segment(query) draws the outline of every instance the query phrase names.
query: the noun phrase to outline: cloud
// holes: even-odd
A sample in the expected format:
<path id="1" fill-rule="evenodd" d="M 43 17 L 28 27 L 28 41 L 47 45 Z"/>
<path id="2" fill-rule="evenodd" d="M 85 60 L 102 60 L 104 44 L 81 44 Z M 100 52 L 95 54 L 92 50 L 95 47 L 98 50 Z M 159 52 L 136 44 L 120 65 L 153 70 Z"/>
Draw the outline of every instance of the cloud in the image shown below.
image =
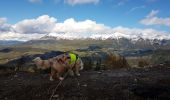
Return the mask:
<path id="1" fill-rule="evenodd" d="M 128 2 L 130 0 L 119 0 L 119 2 L 115 5 L 117 6 L 121 6 Z"/>
<path id="2" fill-rule="evenodd" d="M 26 19 L 15 24 L 13 27 L 14 28 L 16 32 L 21 33 L 29 34 L 34 33 L 45 34 L 51 32 L 51 31 L 54 27 L 56 23 L 56 20 L 58 20 L 53 17 L 51 17 L 47 15 L 42 15 L 44 16 L 41 16 L 36 19 Z"/>
<path id="3" fill-rule="evenodd" d="M 135 39 L 139 37 L 147 39 L 156 39 L 154 38 L 161 39 L 170 39 L 170 35 L 168 32 L 160 31 L 152 29 L 129 28 L 120 26 L 116 27 L 110 27 L 105 25 L 88 19 L 82 21 L 78 21 L 73 18 L 66 19 L 65 21 L 61 22 L 57 22 L 57 18 L 51 17 L 47 15 L 43 15 L 33 19 L 26 19 L 18 22 L 18 23 L 11 25 L 7 23 L 7 19 L 5 18 L 0 18 L 0 40 L 20 40 L 25 41 L 34 39 L 38 39 L 44 36 L 54 36 L 57 38 L 71 39 L 90 38 L 96 39 L 96 38 L 100 39 L 117 38 L 125 37 L 126 38 Z M 154 15 L 154 12 L 153 14 L 150 15 Z"/>
<path id="4" fill-rule="evenodd" d="M 46 34 L 51 32 L 55 26 L 56 22 L 57 19 L 53 18 L 54 17 L 50 17 L 47 15 L 43 15 L 35 19 L 26 19 L 17 23 L 13 25 L 11 25 L 6 22 L 8 20 L 5 18 L 0 18 L 0 40 L 19 40 L 24 41 L 33 39 L 37 39 L 41 38 L 41 37 L 46 35 Z"/>
<path id="5" fill-rule="evenodd" d="M 44 34 L 36 34 L 38 33 L 30 34 L 24 34 L 13 32 L 7 32 L 0 34 L 0 40 L 12 40 L 25 41 L 36 39 L 38 39 L 44 36 Z"/>
<path id="6" fill-rule="evenodd" d="M 91 3 L 96 4 L 101 0 L 65 0 L 64 2 L 70 5 L 84 4 L 90 4 Z"/>
<path id="7" fill-rule="evenodd" d="M 98 24 L 94 21 L 90 20 L 80 21 L 76 21 L 72 18 L 68 18 L 70 19 L 66 19 L 63 23 L 56 23 L 55 28 L 54 27 L 53 32 L 59 32 L 63 33 L 61 32 L 72 33 L 104 33 L 109 32 L 109 31 L 111 28 L 107 26 L 106 26 L 103 24 Z"/>
<path id="8" fill-rule="evenodd" d="M 12 29 L 11 25 L 6 23 L 7 22 L 7 18 L 0 18 L 0 35 L 3 31 L 4 32 L 12 31 Z"/>
<path id="9" fill-rule="evenodd" d="M 29 0 L 30 3 L 42 3 L 42 0 Z"/>
<path id="10" fill-rule="evenodd" d="M 146 17 L 146 18 L 141 20 L 140 23 L 146 25 L 157 25 L 166 26 L 170 26 L 170 18 L 163 18 L 155 16 L 160 12 L 157 10 L 152 10 Z"/>
<path id="11" fill-rule="evenodd" d="M 159 13 L 159 10 L 153 10 L 145 17 L 150 18 L 151 18 L 155 16 Z"/>
<path id="12" fill-rule="evenodd" d="M 132 12 L 136 10 L 143 9 L 147 6 L 143 5 L 141 6 L 139 6 L 131 8 L 129 12 L 128 13 Z"/>
<path id="13" fill-rule="evenodd" d="M 5 23 L 6 23 L 7 19 L 8 18 L 0 18 L 0 25 L 1 25 Z"/>

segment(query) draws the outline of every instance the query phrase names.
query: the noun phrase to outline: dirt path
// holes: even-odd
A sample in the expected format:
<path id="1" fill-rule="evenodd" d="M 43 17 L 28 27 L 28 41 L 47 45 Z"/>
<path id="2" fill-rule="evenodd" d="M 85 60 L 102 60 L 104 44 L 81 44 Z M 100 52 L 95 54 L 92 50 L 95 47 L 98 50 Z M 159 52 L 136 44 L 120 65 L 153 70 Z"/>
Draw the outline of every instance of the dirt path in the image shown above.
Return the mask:
<path id="1" fill-rule="evenodd" d="M 153 68 L 151 69 L 131 69 L 129 70 L 123 69 L 111 71 L 103 71 L 99 72 L 95 71 L 82 72 L 80 77 L 78 79 L 80 85 L 78 85 L 77 79 L 68 77 L 58 89 L 55 94 L 55 98 L 52 99 L 57 100 L 147 100 L 166 100 L 170 99 L 170 68 Z M 5 74 L 1 74 L 0 77 L 0 100 L 49 100 L 50 97 L 54 88 L 55 88 L 58 83 L 58 81 L 52 81 L 54 82 L 49 81 L 49 76 L 46 74 L 36 74 L 23 72 L 19 72 L 17 73 Z"/>

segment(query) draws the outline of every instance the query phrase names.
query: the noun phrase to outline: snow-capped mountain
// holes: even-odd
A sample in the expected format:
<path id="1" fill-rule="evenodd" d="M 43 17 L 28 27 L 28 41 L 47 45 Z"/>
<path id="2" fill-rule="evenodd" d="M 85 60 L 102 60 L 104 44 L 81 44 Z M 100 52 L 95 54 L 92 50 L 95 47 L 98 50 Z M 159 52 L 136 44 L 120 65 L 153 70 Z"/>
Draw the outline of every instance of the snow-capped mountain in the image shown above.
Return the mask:
<path id="1" fill-rule="evenodd" d="M 24 41 L 20 41 L 10 40 L 0 40 L 0 46 L 7 46 L 19 44 L 24 43 Z"/>
<path id="2" fill-rule="evenodd" d="M 165 32 L 158 32 L 151 29 L 152 30 L 147 29 L 149 30 L 144 30 L 142 33 L 137 30 L 132 30 L 129 33 L 128 29 L 126 32 L 125 30 L 121 32 L 119 29 L 119 31 L 115 30 L 111 33 L 75 33 L 77 32 L 73 33 L 67 32 L 54 33 L 50 33 L 41 38 L 42 39 L 52 38 L 57 40 L 62 39 L 74 40 L 75 39 L 89 39 L 87 38 L 94 39 L 101 39 L 99 40 L 114 39 L 125 38 L 130 39 L 134 41 L 136 41 L 141 38 L 146 40 L 147 39 L 152 40 L 156 39 L 161 40 L 170 40 L 170 34 Z"/>
<path id="3" fill-rule="evenodd" d="M 41 41 L 46 40 L 46 42 L 50 41 L 69 40 L 99 40 L 101 41 L 108 40 L 108 39 L 112 41 L 114 46 L 114 47 L 129 48 L 157 48 L 161 46 L 163 46 L 170 47 L 170 34 L 166 32 L 158 32 L 154 30 L 150 29 L 146 29 L 142 31 L 143 30 L 135 29 L 131 30 L 127 29 L 122 30 L 117 28 L 118 29 L 114 29 L 110 34 L 110 32 L 106 33 L 89 33 L 83 32 L 85 33 L 79 32 L 81 33 L 75 32 L 64 32 L 40 34 L 42 35 L 39 38 L 37 34 L 32 36 L 29 33 L 29 37 L 28 41 L 33 40 L 33 43 L 27 42 L 27 43 L 31 44 L 36 43 Z M 23 38 L 26 39 L 26 36 Z"/>
<path id="4" fill-rule="evenodd" d="M 41 38 L 40 40 L 86 40 L 90 39 L 93 40 L 97 40 L 104 41 L 109 39 L 110 40 L 113 42 L 113 46 L 117 48 L 153 48 L 153 49 L 161 47 L 165 48 L 169 48 L 170 46 L 170 34 L 161 34 L 155 33 L 157 34 L 152 33 L 151 35 L 147 35 L 146 33 L 141 33 L 135 34 L 135 35 L 131 33 L 127 33 L 115 32 L 116 33 L 108 34 L 92 34 L 88 36 L 84 37 L 83 34 L 75 33 L 51 33 Z"/>

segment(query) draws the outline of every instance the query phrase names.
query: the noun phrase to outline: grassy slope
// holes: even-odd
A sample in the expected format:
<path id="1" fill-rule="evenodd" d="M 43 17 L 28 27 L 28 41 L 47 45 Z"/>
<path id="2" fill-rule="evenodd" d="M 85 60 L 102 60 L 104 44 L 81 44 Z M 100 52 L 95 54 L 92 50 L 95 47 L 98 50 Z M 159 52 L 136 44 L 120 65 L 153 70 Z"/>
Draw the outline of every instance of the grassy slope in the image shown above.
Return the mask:
<path id="1" fill-rule="evenodd" d="M 89 52 L 78 52 L 73 50 L 76 50 L 78 48 L 86 48 L 90 45 L 98 45 L 104 47 L 102 50 L 103 51 L 108 51 L 108 47 L 111 48 L 113 48 L 112 53 L 115 50 L 113 45 L 113 41 L 108 39 L 109 40 L 100 41 L 102 40 L 94 40 L 88 39 L 90 40 L 70 40 L 48 41 L 33 41 L 25 43 L 21 45 L 11 46 L 10 48 L 14 49 L 13 50 L 12 52 L 6 53 L 0 53 L 0 63 L 4 63 L 8 61 L 7 59 L 12 59 L 20 57 L 21 55 L 28 54 L 32 55 L 33 54 L 39 54 L 53 50 L 56 51 L 73 51 L 79 54 L 80 55 L 87 55 L 91 53 Z M 156 50 L 152 56 L 152 54 L 148 54 L 144 56 L 143 57 L 143 58 L 153 62 L 159 63 L 165 60 L 166 60 L 170 59 L 170 50 Z M 127 59 L 129 64 L 132 65 L 137 65 L 138 63 L 139 57 L 132 57 Z M 6 47 L 0 47 L 0 49 L 4 48 Z M 117 51 L 120 52 L 120 50 Z"/>
<path id="2" fill-rule="evenodd" d="M 88 45 L 93 45 L 108 46 L 108 45 L 110 46 L 112 45 L 112 41 L 110 40 L 101 41 L 99 40 L 62 40 L 58 41 L 35 41 L 24 43 L 19 45 L 11 46 L 9 47 L 13 50 L 12 51 L 8 53 L 4 53 L 0 52 L 0 64 L 5 63 L 9 60 L 11 60 L 15 58 L 17 58 L 23 55 L 28 54 L 32 55 L 33 54 L 39 54 L 50 51 L 54 50 L 55 51 L 73 51 L 77 49 L 78 48 L 82 48 L 90 46 Z M 84 55 L 87 53 L 82 52 L 81 53 L 82 55 Z M 0 49 L 4 48 L 8 48 L 4 46 L 5 47 L 0 47 Z M 79 53 L 81 52 L 78 52 L 75 53 Z"/>

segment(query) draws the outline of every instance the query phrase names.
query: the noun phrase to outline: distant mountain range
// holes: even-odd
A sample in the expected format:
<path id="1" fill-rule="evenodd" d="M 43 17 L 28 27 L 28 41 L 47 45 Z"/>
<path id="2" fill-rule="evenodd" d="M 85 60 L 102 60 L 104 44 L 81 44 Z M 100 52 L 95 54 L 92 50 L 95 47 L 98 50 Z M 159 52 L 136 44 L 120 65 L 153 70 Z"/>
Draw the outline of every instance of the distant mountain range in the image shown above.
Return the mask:
<path id="1" fill-rule="evenodd" d="M 23 41 L 11 40 L 0 40 L 0 46 L 7 46 L 19 44 L 24 43 Z"/>
<path id="2" fill-rule="evenodd" d="M 52 41 L 51 40 L 55 41 L 56 39 L 56 41 L 65 40 L 72 40 L 72 41 L 76 40 L 83 41 L 92 40 L 96 40 L 103 41 L 108 40 L 112 41 L 114 49 L 115 48 L 138 48 L 136 49 L 141 48 L 142 48 L 158 49 L 159 48 L 170 49 L 170 39 L 167 38 L 169 37 L 166 37 L 167 39 L 162 38 L 165 36 L 159 37 L 161 36 L 159 36 L 155 38 L 143 38 L 139 36 L 135 38 L 132 36 L 130 39 L 129 37 L 127 38 L 123 36 L 121 37 L 122 36 L 115 38 L 116 37 L 109 35 L 111 36 L 100 35 L 102 36 L 97 36 L 86 38 L 72 38 L 61 36 L 49 35 L 47 35 L 43 37 L 39 40 L 44 40 L 48 41 L 48 40 Z"/>
<path id="3" fill-rule="evenodd" d="M 64 40 L 65 41 L 70 40 L 67 42 L 72 41 L 76 41 L 78 44 L 80 40 L 82 44 L 84 42 L 89 42 L 88 40 L 96 40 L 91 42 L 95 42 L 92 44 L 95 44 L 96 41 L 100 42 L 104 41 L 109 40 L 112 45 L 109 45 L 109 47 L 118 48 L 136 49 L 141 48 L 157 49 L 161 48 L 166 49 L 170 49 L 170 34 L 164 34 L 162 35 L 158 33 L 153 34 L 149 35 L 144 33 L 140 33 L 133 35 L 135 34 L 129 33 L 120 33 L 116 32 L 112 34 L 94 34 L 86 37 L 79 35 L 81 34 L 75 33 L 50 33 L 39 39 L 27 41 L 27 42 L 12 40 L 0 40 L 0 45 L 9 45 L 22 44 L 27 45 L 38 44 L 54 44 L 52 43 L 58 44 L 62 44 Z M 70 35 L 71 34 L 73 35 Z"/>
<path id="4" fill-rule="evenodd" d="M 151 40 L 158 39 L 156 40 L 161 40 L 165 39 L 166 40 L 170 40 L 170 34 L 168 33 L 160 32 L 162 33 L 156 32 L 153 30 L 146 30 L 141 33 L 137 32 L 137 30 L 133 30 L 135 31 L 120 32 L 116 31 L 112 33 L 72 33 L 68 32 L 54 33 L 50 33 L 41 38 L 42 39 L 47 39 L 52 38 L 57 40 L 64 39 L 72 40 L 77 39 L 98 39 L 102 40 L 109 39 L 114 39 L 125 38 L 130 39 L 134 41 L 139 39 L 141 38 L 146 40 L 147 39 Z"/>

